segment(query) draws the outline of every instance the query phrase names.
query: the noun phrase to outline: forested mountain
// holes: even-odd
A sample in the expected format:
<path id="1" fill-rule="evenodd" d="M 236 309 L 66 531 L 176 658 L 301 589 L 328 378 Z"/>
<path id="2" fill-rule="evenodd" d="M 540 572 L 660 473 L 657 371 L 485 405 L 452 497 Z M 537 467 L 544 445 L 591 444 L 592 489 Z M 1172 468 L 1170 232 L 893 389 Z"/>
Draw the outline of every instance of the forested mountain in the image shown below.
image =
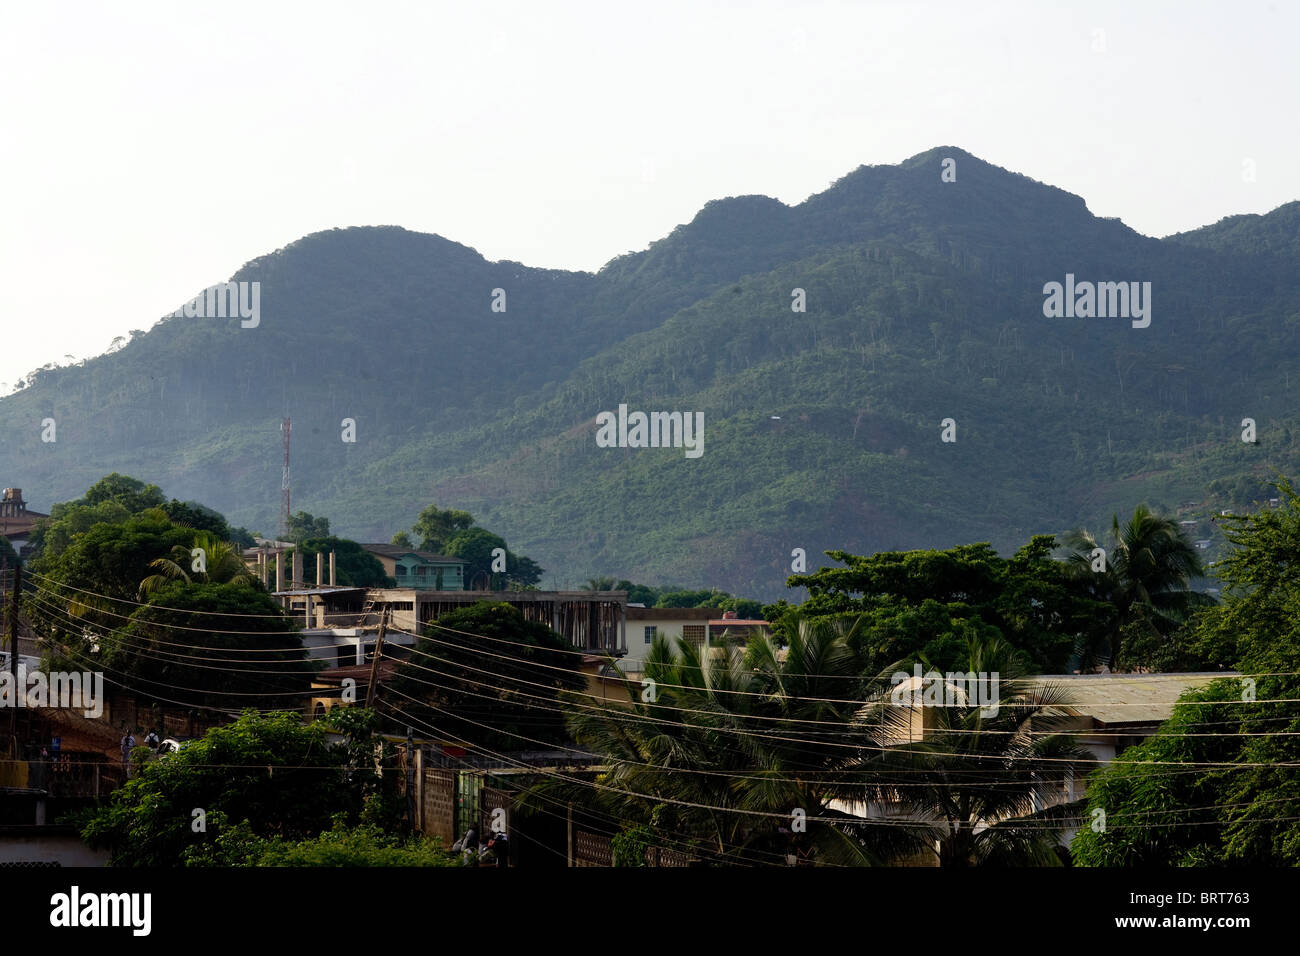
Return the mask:
<path id="1" fill-rule="evenodd" d="M 989 541 L 1005 553 L 1036 533 L 1101 522 L 1143 500 L 1199 518 L 1261 499 L 1274 472 L 1297 473 L 1296 398 L 1289 381 L 1300 317 L 1300 202 L 1157 241 L 1089 213 L 1083 199 L 988 164 L 956 148 L 936 148 L 896 166 L 862 167 L 795 207 L 758 195 L 716 201 L 645 251 L 616 258 L 595 275 L 489 262 L 464 245 L 390 226 L 319 232 L 245 265 L 231 280 L 261 282 L 260 324 L 244 329 L 237 318 L 166 318 L 118 350 L 75 367 L 42 369 L 0 404 L 0 476 L 38 509 L 80 495 L 97 477 L 120 470 L 221 510 L 233 523 L 272 533 L 279 515 L 281 417 L 293 418 L 293 501 L 351 539 L 386 541 L 429 503 L 468 510 L 546 567 L 545 587 L 605 573 L 648 583 L 711 584 L 753 597 L 778 597 L 795 548 L 805 548 L 812 568 L 826 548 L 856 552 Z M 595 416 L 623 403 L 631 410 L 703 412 L 705 452 L 597 447 Z M 1149 328 L 1123 317 L 1045 318 L 1043 285 L 1075 281 L 1151 283 Z M 341 441 L 342 419 L 356 419 L 356 443 Z M 1255 419 L 1258 442 L 1242 442 L 1242 419 Z M 940 441 L 945 418 L 956 420 L 956 442 Z M 57 440 L 42 441 L 42 420 L 55 419 Z M 792 310 L 794 289 L 805 291 L 806 312 Z M 954 159 L 955 182 L 942 179 L 944 159 Z"/>

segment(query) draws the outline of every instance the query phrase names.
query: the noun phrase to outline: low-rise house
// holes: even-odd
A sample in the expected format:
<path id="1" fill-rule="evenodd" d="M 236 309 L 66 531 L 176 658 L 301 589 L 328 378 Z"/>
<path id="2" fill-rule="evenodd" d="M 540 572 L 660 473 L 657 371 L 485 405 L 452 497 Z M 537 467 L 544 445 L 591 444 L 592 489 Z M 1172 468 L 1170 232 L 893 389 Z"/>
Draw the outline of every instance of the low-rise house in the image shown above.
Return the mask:
<path id="1" fill-rule="evenodd" d="M 363 544 L 362 548 L 377 558 L 383 566 L 386 574 L 394 579 L 398 588 L 410 588 L 418 590 L 451 591 L 461 591 L 466 589 L 465 572 L 466 562 L 462 559 L 394 545 L 378 544 Z"/>
<path id="2" fill-rule="evenodd" d="M 717 643 L 723 641 L 733 641 L 744 643 L 753 635 L 771 636 L 772 631 L 770 623 L 761 619 L 741 619 L 735 611 L 726 611 L 719 617 L 708 622 L 708 643 Z"/>
<path id="3" fill-rule="evenodd" d="M 22 488 L 5 488 L 0 499 L 0 535 L 8 540 L 20 557 L 24 557 L 28 542 L 38 520 L 48 518 L 47 514 L 29 510 L 22 496 Z"/>
<path id="4" fill-rule="evenodd" d="M 628 672 L 638 673 L 643 670 L 643 663 L 656 637 L 665 637 L 674 648 L 679 638 L 701 645 L 708 641 L 710 621 L 721 617 L 721 610 L 714 608 L 649 608 L 642 606 L 627 606 L 627 654 L 620 662 L 621 669 Z"/>
<path id="5" fill-rule="evenodd" d="M 1036 686 L 1053 686 L 1063 699 L 1058 709 L 1066 715 L 1066 724 L 1057 731 L 1073 734 L 1079 747 L 1090 755 L 1089 763 L 1061 773 L 1060 781 L 1042 808 L 1078 801 L 1086 796 L 1086 777 L 1095 769 L 1108 763 L 1123 751 L 1155 734 L 1161 724 L 1172 716 L 1175 704 L 1183 693 L 1221 678 L 1241 676 L 1235 672 L 1207 673 L 1044 675 L 1031 679 Z M 931 736 L 937 725 L 934 706 L 919 703 L 923 680 L 911 675 L 899 687 L 913 692 L 911 707 L 910 733 L 889 739 L 888 746 L 915 744 Z M 899 805 L 837 800 L 828 804 L 832 809 L 871 819 L 899 820 L 905 815 Z M 1070 826 L 1062 831 L 1062 844 L 1068 846 L 1079 828 Z M 953 683 L 955 700 L 961 701 L 964 688 L 959 680 Z M 1004 696 L 1009 688 L 1001 687 Z"/>
<path id="6" fill-rule="evenodd" d="M 370 663 L 359 663 L 324 671 L 312 678 L 313 695 L 309 703 L 308 710 L 313 719 L 319 719 L 336 706 L 363 705 L 367 698 L 372 671 L 377 670 L 376 684 L 382 684 L 394 675 L 398 662 L 385 658 L 381 659 L 377 669 Z"/>

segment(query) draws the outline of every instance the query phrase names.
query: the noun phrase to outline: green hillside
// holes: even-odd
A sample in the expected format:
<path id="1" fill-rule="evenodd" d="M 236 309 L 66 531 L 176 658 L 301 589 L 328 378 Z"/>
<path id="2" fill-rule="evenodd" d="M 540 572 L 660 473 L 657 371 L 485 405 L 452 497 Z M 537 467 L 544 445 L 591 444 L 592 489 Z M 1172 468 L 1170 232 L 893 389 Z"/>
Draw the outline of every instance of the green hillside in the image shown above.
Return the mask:
<path id="1" fill-rule="evenodd" d="M 643 252 L 616 258 L 594 276 L 490 261 L 451 241 L 394 227 L 330 230 L 248 263 L 231 279 L 262 282 L 260 325 L 245 330 L 237 319 L 167 318 L 119 350 L 76 367 L 43 369 L 0 405 L 0 476 L 42 511 L 116 469 L 220 509 L 236 524 L 271 532 L 279 519 L 280 418 L 293 418 L 293 506 L 329 516 L 337 534 L 385 541 L 428 503 L 468 510 L 548 568 L 545 586 L 605 573 L 648 583 L 705 583 L 767 599 L 781 594 L 793 549 L 867 551 L 989 541 L 1006 553 L 1034 533 L 1099 522 L 1144 500 L 1196 519 L 1261 499 L 1274 472 L 1297 473 L 1296 403 L 1290 376 L 1300 315 L 1300 203 L 1157 241 L 1089 213 L 1083 199 L 943 147 L 894 166 L 862 167 L 796 207 L 756 195 L 717 201 Z M 703 412 L 705 450 L 597 448 L 595 415 L 625 403 L 631 410 Z M 1127 318 L 1044 318 L 1043 284 L 1076 280 L 1151 282 L 1151 326 L 1134 329 Z M 341 419 L 356 419 L 357 442 L 340 441 Z M 1245 417 L 1256 420 L 1258 443 L 1240 441 Z M 44 418 L 56 419 L 57 442 L 40 441 Z M 944 418 L 956 420 L 956 443 L 939 440 Z M 941 181 L 942 159 L 956 159 L 956 182 Z M 792 289 L 805 290 L 806 312 L 792 312 Z M 506 311 L 492 311 L 493 289 L 505 290 Z M 1205 519 L 1196 537 L 1217 534 Z"/>

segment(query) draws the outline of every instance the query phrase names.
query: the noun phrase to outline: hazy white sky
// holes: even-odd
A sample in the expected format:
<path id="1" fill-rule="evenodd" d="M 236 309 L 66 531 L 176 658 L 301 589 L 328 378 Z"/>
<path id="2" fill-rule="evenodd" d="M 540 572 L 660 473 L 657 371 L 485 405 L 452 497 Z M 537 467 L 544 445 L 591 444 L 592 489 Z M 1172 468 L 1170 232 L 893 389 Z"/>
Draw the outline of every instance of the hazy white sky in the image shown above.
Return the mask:
<path id="1" fill-rule="evenodd" d="M 849 2 L 600 2 L 344 3 L 223 0 L 219 3 L 31 3 L 0 6 L 0 310 L 4 323 L 0 381 L 11 383 L 36 366 L 97 354 L 129 329 L 144 329 L 245 262 L 311 232 L 336 226 L 390 224 L 443 235 L 493 258 L 586 271 L 661 237 L 712 198 L 759 192 L 796 204 L 861 164 L 894 163 L 936 145 L 951 145 L 1083 196 L 1092 210 L 1157 237 L 1298 199 L 1296 102 L 1300 5 L 1262 2 L 975 3 Z M 1255 182 L 1242 179 L 1246 160 L 1254 162 Z"/>

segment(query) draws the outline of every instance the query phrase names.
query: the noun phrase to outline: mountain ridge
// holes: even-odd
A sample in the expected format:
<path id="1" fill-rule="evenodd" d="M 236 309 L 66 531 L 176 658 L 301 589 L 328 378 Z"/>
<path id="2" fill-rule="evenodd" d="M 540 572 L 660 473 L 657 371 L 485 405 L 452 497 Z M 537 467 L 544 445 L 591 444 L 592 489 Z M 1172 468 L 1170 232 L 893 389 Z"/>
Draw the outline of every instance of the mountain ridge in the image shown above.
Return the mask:
<path id="1" fill-rule="evenodd" d="M 1082 198 L 949 147 L 935 147 L 894 166 L 861 166 L 795 206 L 758 195 L 714 200 L 646 249 L 613 258 L 593 274 L 494 261 L 449 238 L 388 225 L 321 230 L 243 264 L 230 281 L 261 281 L 263 321 L 253 330 L 227 320 L 166 318 L 119 350 L 75 367 L 38 371 L 24 389 L 0 400 L 0 472 L 42 511 L 114 469 L 160 484 L 169 495 L 200 500 L 257 530 L 274 530 L 279 498 L 279 418 L 294 418 L 294 507 L 328 515 L 340 534 L 385 541 L 427 503 L 466 508 L 568 583 L 603 572 L 653 583 L 710 583 L 767 597 L 780 594 L 792 548 L 865 550 L 989 540 L 1001 548 L 1130 506 L 1093 490 L 1131 487 L 1167 504 L 1242 494 L 1267 471 L 1295 465 L 1287 349 L 1294 347 L 1300 289 L 1287 251 L 1300 245 L 1300 202 L 1158 240 L 1091 214 Z M 698 463 L 631 449 L 596 449 L 594 415 L 620 405 L 705 412 L 707 450 Z M 1082 280 L 1152 281 L 1153 325 L 1141 331 L 1110 319 L 1045 320 L 1041 286 L 1070 272 Z M 1261 443 L 1247 450 L 1231 443 L 1245 407 L 1260 423 Z M 941 443 L 939 421 L 957 419 L 957 443 Z M 40 421 L 56 419 L 58 442 L 40 442 Z M 357 444 L 340 441 L 342 419 L 357 421 Z M 955 159 L 956 182 L 941 181 L 941 161 Z M 807 312 L 792 312 L 793 290 L 804 289 Z M 506 311 L 492 312 L 494 289 L 505 290 Z M 1191 457 L 1194 448 L 1214 448 L 1208 466 Z"/>

